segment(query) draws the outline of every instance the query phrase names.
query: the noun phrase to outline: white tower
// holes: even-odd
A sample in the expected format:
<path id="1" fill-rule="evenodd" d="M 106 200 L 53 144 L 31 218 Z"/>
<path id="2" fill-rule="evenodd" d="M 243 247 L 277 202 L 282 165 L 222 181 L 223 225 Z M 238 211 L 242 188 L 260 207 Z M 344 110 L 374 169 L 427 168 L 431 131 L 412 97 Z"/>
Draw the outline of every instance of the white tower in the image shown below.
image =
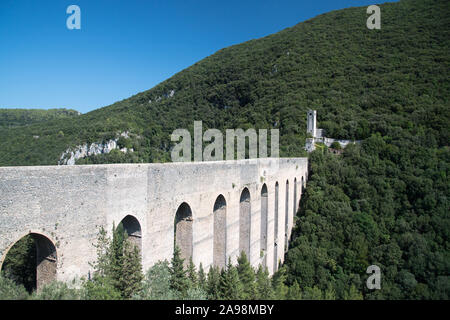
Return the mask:
<path id="1" fill-rule="evenodd" d="M 307 117 L 307 133 L 310 133 L 314 139 L 315 136 L 316 138 L 316 121 L 317 123 L 316 114 L 316 110 L 308 110 Z"/>

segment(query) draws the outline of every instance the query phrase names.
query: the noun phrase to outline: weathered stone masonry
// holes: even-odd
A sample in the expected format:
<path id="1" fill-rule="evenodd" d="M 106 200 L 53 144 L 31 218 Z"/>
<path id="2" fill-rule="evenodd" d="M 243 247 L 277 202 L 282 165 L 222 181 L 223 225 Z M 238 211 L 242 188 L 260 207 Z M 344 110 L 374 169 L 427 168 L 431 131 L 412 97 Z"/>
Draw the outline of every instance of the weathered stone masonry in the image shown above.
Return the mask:
<path id="1" fill-rule="evenodd" d="M 38 246 L 38 286 L 54 278 L 63 281 L 69 281 L 76 277 L 86 276 L 91 269 L 89 263 L 95 260 L 97 254 L 93 245 L 96 241 L 99 226 L 103 226 L 109 231 L 121 222 L 141 249 L 143 269 L 147 269 L 159 260 L 170 259 L 173 253 L 175 236 L 184 256 L 191 256 L 197 266 L 202 263 L 206 270 L 213 264 L 223 266 L 230 258 L 235 263 L 241 247 L 249 254 L 252 265 L 265 264 L 272 274 L 276 268 L 277 263 L 283 259 L 286 235 L 290 236 L 295 210 L 301 197 L 302 187 L 307 178 L 307 158 L 269 158 L 231 161 L 155 164 L 129 164 L 66 166 L 0 167 L 0 266 L 12 245 L 27 234 L 32 234 Z"/>

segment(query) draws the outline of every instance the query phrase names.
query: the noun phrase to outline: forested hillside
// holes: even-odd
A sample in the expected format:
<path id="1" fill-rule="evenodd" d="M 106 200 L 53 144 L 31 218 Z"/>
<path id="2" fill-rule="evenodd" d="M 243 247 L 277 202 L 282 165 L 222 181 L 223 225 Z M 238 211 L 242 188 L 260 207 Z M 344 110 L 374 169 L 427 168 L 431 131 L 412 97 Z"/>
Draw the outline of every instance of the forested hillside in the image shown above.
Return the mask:
<path id="1" fill-rule="evenodd" d="M 376 132 L 386 135 L 388 128 L 431 130 L 440 146 L 449 141 L 448 125 L 449 115 L 448 101 L 449 87 L 448 75 L 449 65 L 449 2 L 441 0 L 404 0 L 396 3 L 382 5 L 382 30 L 368 30 L 366 26 L 366 7 L 345 9 L 324 14 L 272 35 L 220 50 L 151 89 L 111 105 L 74 118 L 60 119 L 16 129 L 0 129 L 0 166 L 21 165 L 57 164 L 59 157 L 67 147 L 112 138 L 117 132 L 130 131 L 142 137 L 136 145 L 134 158 L 127 154 L 121 159 L 115 155 L 111 161 L 142 161 L 146 162 L 169 161 L 170 135 L 175 128 L 193 128 L 193 120 L 203 120 L 205 128 L 280 128 L 281 157 L 301 155 L 305 136 L 307 108 L 314 108 L 318 110 L 319 125 L 327 130 L 329 137 L 364 139 Z"/>
<path id="2" fill-rule="evenodd" d="M 61 118 L 74 117 L 80 114 L 78 111 L 65 109 L 50 109 L 46 110 L 42 109 L 0 109 L 0 128 L 6 129 L 14 127 L 28 125 L 47 121 Z"/>
<path id="3" fill-rule="evenodd" d="M 340 157 L 327 152 L 315 151 L 311 156 L 311 169 L 308 185 L 302 198 L 290 247 L 286 257 L 287 281 L 289 286 L 298 284 L 303 291 L 312 290 L 317 298 L 324 297 L 327 292 L 333 292 L 338 299 L 344 299 L 349 295 L 349 291 L 362 293 L 366 299 L 450 299 L 450 253 L 449 249 L 450 223 L 449 215 L 450 209 L 450 153 L 447 146 L 430 145 L 428 138 L 437 139 L 432 133 L 403 130 L 398 137 L 393 127 L 383 136 L 376 134 L 365 140 L 361 145 L 349 145 Z M 366 272 L 369 265 L 377 265 L 381 270 L 381 290 L 368 290 L 365 283 L 369 276 Z"/>
<path id="4" fill-rule="evenodd" d="M 285 265 L 274 279 L 283 279 L 290 288 L 290 298 L 357 298 L 362 296 L 367 299 L 448 299 L 450 295 L 450 253 L 449 249 L 450 213 L 450 154 L 448 144 L 450 137 L 449 71 L 450 63 L 450 2 L 446 0 L 402 0 L 397 3 L 381 5 L 382 19 L 381 30 L 367 30 L 366 25 L 366 7 L 345 9 L 324 14 L 272 35 L 220 50 L 153 88 L 107 107 L 72 118 L 57 119 L 16 128 L 0 128 L 0 166 L 55 164 L 66 147 L 112 138 L 119 132 L 130 131 L 141 138 L 131 141 L 135 154 L 102 155 L 101 162 L 170 161 L 170 135 L 175 128 L 193 128 L 193 120 L 203 120 L 203 128 L 280 128 L 280 156 L 298 156 L 306 154 L 303 150 L 306 134 L 306 111 L 311 108 L 318 111 L 319 127 L 325 129 L 329 137 L 363 140 L 361 144 L 348 146 L 341 155 L 333 155 L 322 149 L 311 154 L 308 186 L 302 199 Z M 382 274 L 381 290 L 369 291 L 365 284 L 367 267 L 373 264 L 380 266 Z M 100 159 L 84 159 L 83 163 L 98 163 Z"/>

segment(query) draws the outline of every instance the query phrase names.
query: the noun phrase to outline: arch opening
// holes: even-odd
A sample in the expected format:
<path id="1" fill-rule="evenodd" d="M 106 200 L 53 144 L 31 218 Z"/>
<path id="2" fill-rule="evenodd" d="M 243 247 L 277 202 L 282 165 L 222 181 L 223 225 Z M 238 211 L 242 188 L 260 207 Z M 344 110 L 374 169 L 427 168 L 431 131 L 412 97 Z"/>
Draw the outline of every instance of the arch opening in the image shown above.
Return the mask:
<path id="1" fill-rule="evenodd" d="M 251 219 L 251 201 L 249 189 L 245 188 L 242 192 L 240 198 L 240 204 L 239 227 L 239 252 L 244 252 L 247 256 L 250 262 L 250 241 Z"/>
<path id="2" fill-rule="evenodd" d="M 128 215 L 127 216 L 123 218 L 119 225 L 122 225 L 123 229 L 127 234 L 127 241 L 130 241 L 129 242 L 137 247 L 140 253 L 142 252 L 142 232 L 140 224 L 138 220 L 134 216 Z"/>
<path id="3" fill-rule="evenodd" d="M 13 280 L 17 283 L 23 285 L 28 292 L 41 289 L 45 285 L 56 280 L 57 264 L 57 255 L 56 248 L 52 241 L 44 235 L 36 233 L 29 233 L 14 243 L 7 253 L 1 267 L 2 273 Z"/>
<path id="4" fill-rule="evenodd" d="M 261 228 L 260 233 L 260 245 L 261 251 L 263 255 L 263 266 L 267 266 L 266 258 L 267 248 L 267 244 L 268 222 L 268 192 L 266 184 L 264 184 L 261 190 L 261 220 L 260 224 Z"/>
<path id="5" fill-rule="evenodd" d="M 303 194 L 305 190 L 305 183 L 304 176 L 302 176 L 301 179 L 300 189 L 299 196 L 298 204 L 298 208 L 300 208 L 301 202 L 301 200 L 303 196 Z"/>
<path id="6" fill-rule="evenodd" d="M 189 264 L 189 260 L 192 256 L 193 250 L 193 223 L 192 212 L 190 207 L 187 203 L 183 202 L 178 208 L 175 216 L 174 231 L 174 245 L 178 246 L 180 250 L 180 255 L 184 260 L 184 264 L 187 265 Z"/>
<path id="7" fill-rule="evenodd" d="M 279 186 L 278 182 L 276 182 L 275 187 L 275 194 L 274 215 L 274 251 L 273 272 L 276 272 L 278 268 L 278 221 L 279 217 L 278 213 L 279 201 Z"/>
<path id="8" fill-rule="evenodd" d="M 297 207 L 298 209 L 297 204 L 297 180 L 295 177 L 294 182 L 294 191 L 293 198 L 294 196 L 293 203 L 293 216 L 295 216 L 297 212 Z"/>
<path id="9" fill-rule="evenodd" d="M 223 195 L 219 195 L 216 200 L 213 208 L 214 226 L 213 259 L 213 264 L 221 269 L 226 267 L 226 201 Z"/>
<path id="10" fill-rule="evenodd" d="M 286 184 L 286 190 L 285 209 L 285 251 L 289 250 L 288 249 L 288 237 L 289 219 L 289 182 L 287 179 Z"/>

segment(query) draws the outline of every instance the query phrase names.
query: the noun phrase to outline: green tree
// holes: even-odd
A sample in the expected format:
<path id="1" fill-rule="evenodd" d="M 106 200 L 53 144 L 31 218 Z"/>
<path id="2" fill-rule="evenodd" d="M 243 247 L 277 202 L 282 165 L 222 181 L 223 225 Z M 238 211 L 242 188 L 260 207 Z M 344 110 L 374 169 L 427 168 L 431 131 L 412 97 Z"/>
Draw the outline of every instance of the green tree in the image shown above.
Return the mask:
<path id="1" fill-rule="evenodd" d="M 106 277 L 109 272 L 109 268 L 111 259 L 111 241 L 107 234 L 107 232 L 102 225 L 99 229 L 96 243 L 93 244 L 96 249 L 97 257 L 95 261 L 90 263 L 90 265 L 94 270 L 93 277 Z"/>
<path id="2" fill-rule="evenodd" d="M 242 299 L 247 300 L 251 300 L 256 298 L 256 289 L 255 276 L 255 272 L 248 260 L 246 254 L 242 251 L 240 256 L 238 258 L 238 262 L 237 269 L 240 281 L 242 285 L 243 289 L 242 295 Z"/>
<path id="3" fill-rule="evenodd" d="M 127 299 L 131 298 L 132 296 L 140 291 L 142 283 L 144 277 L 142 273 L 141 254 L 139 248 L 135 244 L 130 241 L 126 239 L 124 242 L 123 269 L 120 286 L 122 289 L 123 297 Z"/>
<path id="4" fill-rule="evenodd" d="M 202 263 L 201 262 L 199 266 L 198 277 L 198 285 L 201 289 L 206 291 L 207 282 L 206 275 L 204 271 Z"/>
<path id="5" fill-rule="evenodd" d="M 337 150 L 341 150 L 342 148 L 340 143 L 336 141 L 335 141 L 329 146 L 332 148 Z"/>
<path id="6" fill-rule="evenodd" d="M 27 291 L 23 285 L 18 284 L 13 280 L 3 275 L 3 272 L 0 272 L 0 300 L 23 300 L 28 299 L 29 295 Z"/>
<path id="7" fill-rule="evenodd" d="M 262 265 L 259 265 L 256 275 L 256 299 L 263 300 L 273 299 L 274 295 L 273 289 L 267 268 L 263 268 Z"/>
<path id="8" fill-rule="evenodd" d="M 230 300 L 235 300 L 242 299 L 243 291 L 242 285 L 239 279 L 237 268 L 231 264 L 231 259 L 230 257 L 226 268 L 221 270 L 220 279 L 220 295 L 221 299 Z"/>
<path id="9" fill-rule="evenodd" d="M 196 288 L 198 285 L 198 276 L 195 265 L 194 264 L 192 260 L 192 257 L 190 257 L 187 271 L 187 275 L 189 282 L 189 287 L 192 288 Z"/>
<path id="10" fill-rule="evenodd" d="M 36 300 L 78 300 L 86 298 L 82 295 L 83 291 L 72 288 L 70 288 L 66 283 L 55 281 L 45 285 L 37 291 L 33 292 L 31 299 Z"/>
<path id="11" fill-rule="evenodd" d="M 111 278 L 97 275 L 98 276 L 94 276 L 92 280 L 88 280 L 83 283 L 83 288 L 85 292 L 85 298 L 89 300 L 118 300 L 122 299 L 122 294 L 117 289 L 114 285 Z"/>
<path id="12" fill-rule="evenodd" d="M 125 232 L 121 223 L 115 228 L 113 227 L 113 236 L 111 245 L 109 266 L 108 264 L 107 268 L 107 272 L 106 276 L 110 277 L 115 288 L 123 294 L 125 289 L 123 284 L 122 279 L 124 275 L 124 248 Z"/>
<path id="13" fill-rule="evenodd" d="M 274 294 L 274 298 L 277 300 L 282 300 L 286 299 L 288 292 L 288 288 L 285 283 L 287 278 L 285 265 L 281 267 L 281 268 L 277 270 L 272 277 L 272 285 Z"/>
<path id="14" fill-rule="evenodd" d="M 208 295 L 208 299 L 216 300 L 220 299 L 220 272 L 218 268 L 219 267 L 211 266 L 208 273 L 206 290 Z"/>
<path id="15" fill-rule="evenodd" d="M 344 297 L 345 300 L 363 300 L 363 296 L 361 292 L 358 291 L 354 285 L 351 285 L 347 292 L 346 293 Z"/>
<path id="16" fill-rule="evenodd" d="M 175 291 L 178 292 L 181 297 L 185 297 L 187 293 L 189 287 L 189 283 L 186 270 L 184 268 L 184 260 L 180 254 L 180 248 L 175 245 L 173 256 L 171 261 L 170 272 L 171 277 L 170 278 L 170 288 Z"/>
<path id="17" fill-rule="evenodd" d="M 331 285 L 329 285 L 324 294 L 324 300 L 335 300 L 336 298 L 336 292 L 333 286 Z"/>
<path id="18" fill-rule="evenodd" d="M 179 293 L 171 289 L 171 272 L 168 260 L 163 261 L 159 261 L 150 268 L 148 270 L 144 278 L 140 292 L 139 292 L 133 296 L 134 299 L 143 300 L 168 300 L 177 299 Z"/>
<path id="19" fill-rule="evenodd" d="M 294 281 L 293 285 L 289 286 L 286 299 L 289 300 L 301 300 L 302 298 L 302 294 L 301 289 L 297 281 Z"/>
<path id="20" fill-rule="evenodd" d="M 86 289 L 88 292 L 88 296 L 94 298 L 103 297 L 106 299 L 116 299 L 119 292 L 122 298 L 126 299 L 130 298 L 140 290 L 141 283 L 143 278 L 141 260 L 139 248 L 129 240 L 122 224 L 119 224 L 117 228 L 113 225 L 112 235 L 112 239 L 109 238 L 103 227 L 100 228 L 95 246 L 97 251 L 97 260 L 92 265 L 94 269 L 92 280 L 86 283 Z M 111 294 L 107 293 L 111 289 Z"/>
<path id="21" fill-rule="evenodd" d="M 193 288 L 189 287 L 191 288 L 188 288 L 186 295 L 184 298 L 186 300 L 207 300 L 208 295 L 206 291 L 202 289 L 197 287 Z"/>
<path id="22" fill-rule="evenodd" d="M 301 295 L 302 299 L 307 300 L 322 300 L 323 298 L 323 294 L 321 290 L 316 286 L 312 287 L 306 287 L 304 290 L 303 294 Z M 297 290 L 291 290 L 294 292 Z"/>

